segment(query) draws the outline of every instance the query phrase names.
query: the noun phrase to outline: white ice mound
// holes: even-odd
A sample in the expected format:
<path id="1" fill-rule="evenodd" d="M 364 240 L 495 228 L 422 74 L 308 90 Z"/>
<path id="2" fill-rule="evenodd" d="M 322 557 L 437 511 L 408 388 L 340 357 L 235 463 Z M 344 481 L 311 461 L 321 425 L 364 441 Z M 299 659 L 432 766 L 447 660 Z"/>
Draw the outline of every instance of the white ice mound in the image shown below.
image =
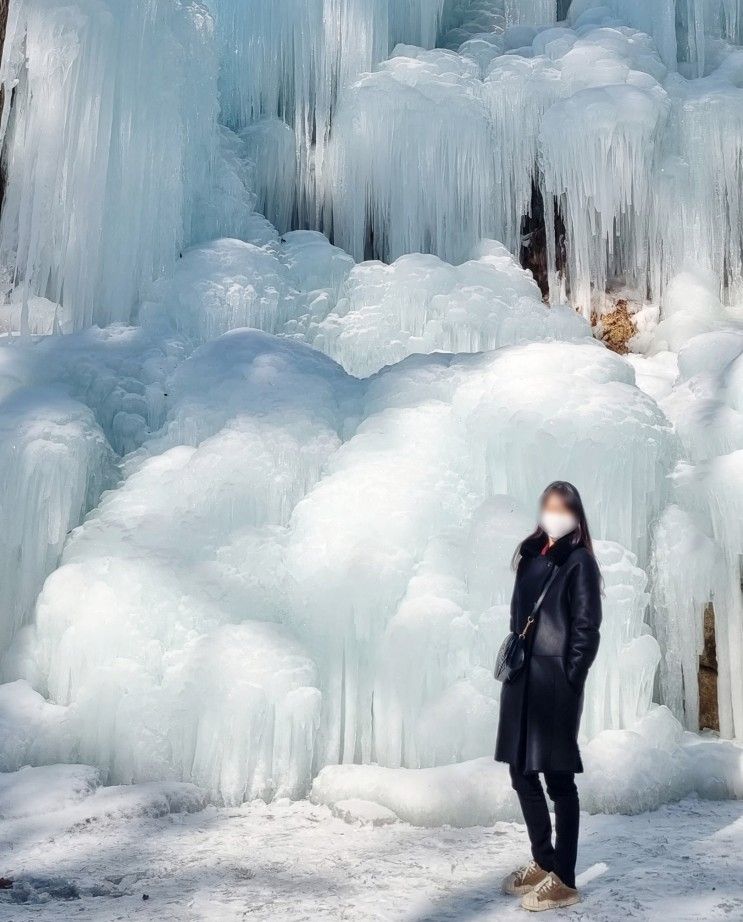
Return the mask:
<path id="1" fill-rule="evenodd" d="M 241 327 L 253 327 L 275 333 L 299 311 L 296 302 L 298 293 L 291 284 L 288 272 L 269 249 L 235 239 L 223 239 L 189 249 L 178 263 L 172 278 L 157 286 L 166 311 L 176 328 L 197 342 L 206 342 L 229 330 Z"/>
<path id="2" fill-rule="evenodd" d="M 532 277 L 498 241 L 481 240 L 468 261 L 458 267 L 426 254 L 406 254 L 390 266 L 374 261 L 355 264 L 350 256 L 317 231 L 293 231 L 262 247 L 236 239 L 222 239 L 188 249 L 177 265 L 173 278 L 157 284 L 153 301 L 143 306 L 140 314 L 144 324 L 158 323 L 164 315 L 178 332 L 194 343 L 202 343 L 232 329 L 251 327 L 308 343 L 334 358 L 351 374 L 364 377 L 411 354 L 436 352 L 481 352 L 511 344 L 539 340 L 578 340 L 590 337 L 590 328 L 566 305 L 546 306 Z"/>
<path id="3" fill-rule="evenodd" d="M 348 254 L 333 245 L 318 231 L 294 231 L 261 244 L 226 238 L 193 247 L 186 251 L 176 267 L 172 277 L 161 281 L 154 287 L 153 300 L 142 307 L 139 318 L 146 324 L 157 323 L 164 315 L 179 332 L 198 345 L 232 329 L 251 327 L 304 340 L 309 324 L 324 318 L 335 303 L 339 289 L 354 263 Z"/>
<path id="4" fill-rule="evenodd" d="M 20 627 L 30 619 L 36 597 L 45 578 L 56 566 L 66 537 L 113 479 L 112 453 L 91 411 L 53 388 L 27 387 L 17 389 L 0 402 L 0 469 L 3 473 L 0 491 L 0 514 L 3 524 L 0 541 L 0 656 Z M 1 358 L 13 358 L 5 349 Z"/>
<path id="5" fill-rule="evenodd" d="M 311 350 L 254 333 L 229 336 L 198 351 L 174 376 L 169 398 L 173 405 L 154 457 L 129 461 L 135 470 L 120 489 L 110 492 L 72 541 L 39 602 L 35 632 L 18 655 L 27 675 L 35 673 L 54 701 L 70 705 L 69 737 L 49 742 L 54 752 L 77 752 L 123 781 L 173 777 L 197 780 L 220 801 L 233 802 L 256 796 L 300 795 L 309 783 L 319 696 L 314 665 L 282 627 L 258 622 L 280 618 L 282 578 L 279 525 L 286 522 L 293 506 L 317 478 L 327 457 L 338 446 L 343 386 L 333 389 L 334 380 L 346 377 L 329 359 Z"/>
<path id="6" fill-rule="evenodd" d="M 590 329 L 567 307 L 545 308 L 538 288 L 529 273 L 520 268 L 506 248 L 494 241 L 483 241 L 476 257 L 456 267 L 433 256 L 409 253 L 388 266 L 380 262 L 364 262 L 351 269 L 334 310 L 307 334 L 310 342 L 340 362 L 349 372 L 362 378 L 413 353 L 452 352 L 483 352 L 509 344 L 547 339 L 571 340 L 589 337 Z"/>
<path id="7" fill-rule="evenodd" d="M 592 813 L 640 813 L 696 792 L 700 797 L 736 798 L 742 795 L 743 746 L 685 734 L 666 708 L 655 708 L 630 730 L 607 730 L 597 735 L 583 750 L 585 773 L 577 776 L 582 808 Z M 487 757 L 457 764 L 425 769 L 387 768 L 376 765 L 339 765 L 323 768 L 313 783 L 311 797 L 315 802 L 328 804 L 336 811 L 342 803 L 359 799 L 373 802 L 411 824 L 422 826 L 489 826 L 498 821 L 522 821 L 521 813 L 509 779 L 507 766 Z"/>
<path id="8" fill-rule="evenodd" d="M 474 758 L 493 751 L 499 691 L 491 673 L 496 650 L 506 630 L 513 547 L 531 528 L 530 503 L 554 475 L 574 480 L 592 505 L 597 532 L 623 544 L 599 543 L 607 589 L 604 660 L 586 701 L 586 732 L 629 725 L 647 710 L 658 650 L 643 624 L 645 576 L 625 546 L 643 554 L 648 524 L 654 517 L 675 445 L 667 423 L 652 402 L 632 384 L 632 370 L 595 342 L 533 344 L 469 356 L 415 356 L 362 382 L 318 351 L 266 334 L 243 329 L 203 346 L 178 368 L 167 385 L 169 409 L 164 428 L 127 461 L 125 483 L 109 493 L 68 543 L 60 566 L 47 581 L 38 603 L 36 624 L 13 650 L 14 675 L 29 680 L 63 710 L 37 715 L 26 758 L 87 760 L 108 770 L 114 780 L 195 780 L 219 802 L 304 792 L 318 765 L 359 760 L 418 767 Z M 10 723 L 6 736 L 21 759 L 24 734 Z M 635 445 L 631 466 L 623 453 L 628 440 Z"/>

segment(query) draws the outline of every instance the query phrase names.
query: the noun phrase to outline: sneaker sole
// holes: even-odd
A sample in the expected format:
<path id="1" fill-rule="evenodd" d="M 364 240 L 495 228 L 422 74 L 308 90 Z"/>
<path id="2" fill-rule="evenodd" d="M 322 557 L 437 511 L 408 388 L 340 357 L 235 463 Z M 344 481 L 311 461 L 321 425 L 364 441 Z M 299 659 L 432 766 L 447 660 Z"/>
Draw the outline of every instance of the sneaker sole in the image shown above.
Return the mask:
<path id="1" fill-rule="evenodd" d="M 581 901 L 581 897 L 577 895 L 575 896 L 559 900 L 550 900 L 542 902 L 539 906 L 535 906 L 525 905 L 522 901 L 522 908 L 528 911 L 535 912 L 569 907 L 578 903 Z"/>
<path id="2" fill-rule="evenodd" d="M 502 891 L 504 894 L 514 896 L 522 896 L 530 892 L 534 889 L 535 885 L 523 885 L 521 886 L 503 886 Z"/>

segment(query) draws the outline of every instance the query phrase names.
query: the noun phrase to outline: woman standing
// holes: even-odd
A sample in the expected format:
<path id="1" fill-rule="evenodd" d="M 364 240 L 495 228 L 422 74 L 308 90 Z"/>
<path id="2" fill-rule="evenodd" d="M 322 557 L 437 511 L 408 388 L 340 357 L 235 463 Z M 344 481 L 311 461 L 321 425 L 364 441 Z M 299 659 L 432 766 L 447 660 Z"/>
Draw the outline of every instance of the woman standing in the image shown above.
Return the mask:
<path id="1" fill-rule="evenodd" d="M 509 763 L 512 784 L 518 796 L 530 840 L 533 861 L 506 877 L 503 887 L 508 894 L 523 894 L 522 907 L 535 911 L 569 906 L 581 899 L 574 885 L 580 810 L 574 774 L 583 770 L 577 741 L 586 677 L 598 650 L 601 618 L 601 577 L 594 554 L 582 501 L 576 487 L 558 480 L 548 486 L 540 498 L 540 519 L 536 530 L 521 543 L 514 556 L 516 579 L 511 605 L 511 630 L 521 634 L 532 619 L 526 632 L 527 660 L 522 671 L 502 688 L 495 760 Z M 538 774 L 545 774 L 547 792 L 554 803 L 556 838 L 553 846 L 549 809 Z M 547 590 L 541 603 L 534 609 L 546 586 Z"/>

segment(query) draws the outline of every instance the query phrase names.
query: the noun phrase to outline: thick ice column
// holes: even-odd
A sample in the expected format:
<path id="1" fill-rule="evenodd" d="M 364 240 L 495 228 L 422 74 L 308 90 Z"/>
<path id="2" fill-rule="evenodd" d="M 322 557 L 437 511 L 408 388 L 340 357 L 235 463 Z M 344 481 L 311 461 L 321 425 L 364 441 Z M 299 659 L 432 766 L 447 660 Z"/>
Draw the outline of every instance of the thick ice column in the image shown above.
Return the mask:
<path id="1" fill-rule="evenodd" d="M 664 512 L 654 532 L 653 565 L 653 626 L 662 651 L 660 682 L 663 702 L 689 730 L 698 730 L 699 708 L 698 680 L 699 657 L 704 647 L 704 609 L 725 577 L 718 549 L 689 513 L 672 504 Z"/>
<path id="2" fill-rule="evenodd" d="M 197 194 L 209 185 L 211 167 L 215 157 L 216 63 L 211 44 L 211 21 L 199 3 L 148 0 L 64 3 L 59 0 L 18 0 L 12 6 L 2 65 L 2 81 L 5 91 L 2 128 L 6 146 L 7 182 L 0 232 L 0 258 L 11 279 L 36 294 L 63 302 L 72 313 L 75 327 L 127 318 L 148 282 L 169 269 L 191 237 L 192 212 Z"/>
<path id="3" fill-rule="evenodd" d="M 739 45 L 743 34 L 743 3 L 739 0 L 677 0 L 677 17 L 679 25 L 679 58 L 690 63 L 693 76 L 702 76 L 707 71 L 707 38 L 720 39 Z"/>
<path id="4" fill-rule="evenodd" d="M 650 249 L 654 255 L 653 286 L 657 292 L 677 273 L 693 266 L 714 273 L 720 283 L 720 292 L 726 300 L 736 300 L 743 291 L 743 190 L 741 164 L 743 153 L 743 92 L 740 88 L 743 69 L 743 53 L 736 52 L 712 75 L 702 80 L 688 82 L 676 79 L 669 83 L 671 109 L 664 144 L 665 158 L 653 190 L 656 202 Z"/>
<path id="5" fill-rule="evenodd" d="M 589 740 L 603 730 L 630 728 L 648 713 L 653 697 L 654 680 L 661 653 L 658 642 L 644 621 L 648 601 L 646 573 L 637 566 L 637 557 L 615 542 L 597 541 L 595 548 L 604 582 L 603 613 L 600 648 L 586 684 L 584 713 L 581 728 L 582 735 Z"/>
<path id="6" fill-rule="evenodd" d="M 669 705 L 693 728 L 697 722 L 696 671 L 702 640 L 702 614 L 707 601 L 714 604 L 718 679 L 717 686 L 721 734 L 738 737 L 743 725 L 743 692 L 740 681 L 743 640 L 743 601 L 740 565 L 743 542 L 740 524 L 743 442 L 743 336 L 737 326 L 723 323 L 724 314 L 718 302 L 715 309 L 713 280 L 682 277 L 668 289 L 693 312 L 693 321 L 706 320 L 711 331 L 694 335 L 700 327 L 693 325 L 689 328 L 692 337 L 678 354 L 679 378 L 671 394 L 662 401 L 663 407 L 676 426 L 688 461 L 679 466 L 673 479 L 675 506 L 668 508 L 655 531 L 654 622 L 665 656 L 661 671 L 661 687 Z M 685 318 L 675 309 L 664 323 L 674 326 L 677 335 L 683 332 Z"/>
<path id="7" fill-rule="evenodd" d="M 290 208 L 298 224 L 317 224 L 322 203 L 317 196 L 317 187 L 321 185 L 325 150 L 329 136 L 331 119 L 338 93 L 356 77 L 387 56 L 390 46 L 388 0 L 290 0 L 280 3 L 228 0 L 206 0 L 215 20 L 220 62 L 220 96 L 223 121 L 236 131 L 261 118 L 280 118 L 294 131 L 294 177 Z"/>
<path id="8" fill-rule="evenodd" d="M 521 247 L 522 218 L 530 212 L 533 185 L 537 180 L 538 145 L 540 128 L 543 115 L 563 94 L 559 69 L 552 61 L 541 56 L 530 58 L 513 55 L 502 55 L 494 59 L 485 78 L 483 90 L 492 124 L 495 167 L 494 207 L 495 213 L 494 223 L 498 236 L 515 255 Z"/>
<path id="9" fill-rule="evenodd" d="M 402 42 L 420 45 L 427 48 L 436 46 L 442 20 L 448 0 L 388 0 L 389 12 L 390 47 Z"/>
<path id="10" fill-rule="evenodd" d="M 544 26 L 551 24 L 556 20 L 557 12 L 557 0 L 503 0 L 504 13 L 507 26 L 522 24 Z"/>
<path id="11" fill-rule="evenodd" d="M 5 398 L 0 405 L 0 512 L 4 524 L 0 541 L 0 656 L 4 653 L 20 627 L 30 619 L 36 597 L 46 577 L 56 566 L 67 536 L 114 478 L 112 453 L 90 410 L 52 388 L 21 387 Z"/>
<path id="12" fill-rule="evenodd" d="M 395 56 L 352 86 L 340 102 L 329 153 L 329 172 L 335 242 L 358 259 L 370 256 L 390 261 L 408 252 L 432 252 L 452 262 L 461 261 L 479 237 L 487 236 L 493 222 L 491 202 L 494 183 L 493 136 L 476 63 L 447 51 L 400 47 Z"/>
<path id="13" fill-rule="evenodd" d="M 623 273 L 629 281 L 644 281 L 647 270 L 648 211 L 658 139 L 666 117 L 666 94 L 650 76 L 637 74 L 632 85 L 611 85 L 581 90 L 550 108 L 543 118 L 540 139 L 541 164 L 547 213 L 547 240 L 555 240 L 552 202 L 557 201 L 565 223 L 571 300 L 587 318 L 591 317 L 593 288 L 600 294 L 605 290 L 607 281 L 616 273 Z"/>

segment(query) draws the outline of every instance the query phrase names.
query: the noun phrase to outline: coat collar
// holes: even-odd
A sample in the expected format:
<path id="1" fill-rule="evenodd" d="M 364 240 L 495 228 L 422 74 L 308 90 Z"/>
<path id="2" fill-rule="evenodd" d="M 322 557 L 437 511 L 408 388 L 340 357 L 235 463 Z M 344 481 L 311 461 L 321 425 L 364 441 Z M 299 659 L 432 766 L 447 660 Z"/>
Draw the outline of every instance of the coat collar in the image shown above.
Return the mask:
<path id="1" fill-rule="evenodd" d="M 574 534 L 570 533 L 557 541 L 547 552 L 544 556 L 557 566 L 561 566 L 565 563 L 572 552 L 578 547 L 582 546 L 582 542 L 574 543 Z M 521 544 L 520 553 L 522 557 L 536 557 L 540 556 L 544 543 L 544 539 L 540 536 L 535 538 L 528 538 Z"/>

